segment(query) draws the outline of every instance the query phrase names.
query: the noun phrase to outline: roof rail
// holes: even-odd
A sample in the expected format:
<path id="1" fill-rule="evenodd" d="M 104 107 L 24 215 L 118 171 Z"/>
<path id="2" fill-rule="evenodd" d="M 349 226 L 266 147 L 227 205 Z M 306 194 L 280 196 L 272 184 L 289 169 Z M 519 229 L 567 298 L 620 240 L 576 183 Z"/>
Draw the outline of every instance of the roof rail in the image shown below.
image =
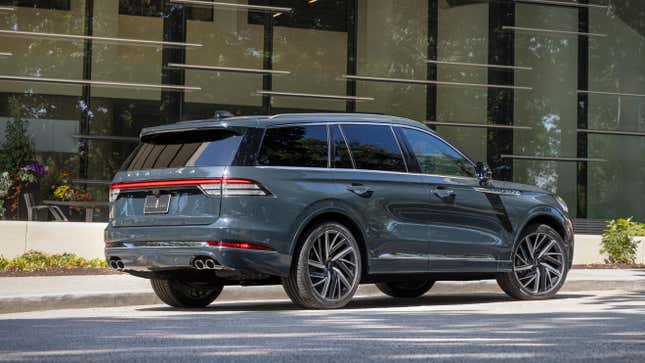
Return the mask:
<path id="1" fill-rule="evenodd" d="M 219 110 L 214 112 L 213 118 L 218 119 L 223 119 L 232 117 L 236 116 L 234 114 L 226 110 Z"/>

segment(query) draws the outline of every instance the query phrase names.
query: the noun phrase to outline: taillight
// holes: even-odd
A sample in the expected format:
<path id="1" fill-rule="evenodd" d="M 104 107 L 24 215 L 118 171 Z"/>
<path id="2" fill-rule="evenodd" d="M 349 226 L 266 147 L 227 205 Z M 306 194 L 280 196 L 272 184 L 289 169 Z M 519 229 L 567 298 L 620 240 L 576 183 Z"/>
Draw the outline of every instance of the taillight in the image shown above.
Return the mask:
<path id="1" fill-rule="evenodd" d="M 172 187 L 193 186 L 199 187 L 205 194 L 213 196 L 266 196 L 271 194 L 265 188 L 255 181 L 247 179 L 227 178 L 204 178 L 200 179 L 182 179 L 128 182 L 118 183 L 110 185 L 110 202 L 115 201 L 122 189 L 151 189 Z"/>
<path id="2" fill-rule="evenodd" d="M 211 184 L 207 184 L 199 185 L 200 189 L 205 193 L 209 195 L 217 196 L 221 195 L 225 197 L 236 196 L 266 196 L 271 194 L 258 183 L 252 180 L 242 179 L 224 178 L 219 185 Z"/>
<path id="3" fill-rule="evenodd" d="M 269 247 L 261 245 L 244 242 L 236 242 L 214 241 L 208 241 L 207 244 L 212 247 L 222 247 L 242 249 L 259 250 L 268 251 L 272 251 L 273 249 Z"/>
<path id="4" fill-rule="evenodd" d="M 222 196 L 265 196 L 269 194 L 262 186 L 255 182 L 251 180 L 243 179 L 224 179 L 222 187 Z"/>

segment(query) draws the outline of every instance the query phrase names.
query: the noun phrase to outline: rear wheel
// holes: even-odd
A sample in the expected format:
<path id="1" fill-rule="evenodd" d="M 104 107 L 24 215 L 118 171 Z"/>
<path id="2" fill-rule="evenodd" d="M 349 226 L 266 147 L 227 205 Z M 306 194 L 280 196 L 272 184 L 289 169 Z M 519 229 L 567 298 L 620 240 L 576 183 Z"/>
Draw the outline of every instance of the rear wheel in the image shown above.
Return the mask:
<path id="1" fill-rule="evenodd" d="M 526 228 L 515 247 L 512 256 L 513 270 L 499 276 L 497 280 L 501 288 L 510 296 L 517 299 L 528 300 L 548 299 L 552 297 L 560 290 L 566 279 L 569 263 L 567 249 L 562 237 L 553 229 L 546 225 L 531 225 Z"/>
<path id="2" fill-rule="evenodd" d="M 151 279 L 151 285 L 156 295 L 166 304 L 174 307 L 187 308 L 196 308 L 205 307 L 212 303 L 219 295 L 223 289 L 223 285 L 209 285 L 208 288 L 196 285 L 186 282 L 174 279 L 163 280 L 157 279 Z"/>
<path id="3" fill-rule="evenodd" d="M 415 280 L 417 281 L 395 282 L 377 283 L 376 286 L 383 293 L 392 297 L 401 298 L 416 298 L 421 296 L 431 289 L 435 282 L 430 280 Z"/>
<path id="4" fill-rule="evenodd" d="M 288 277 L 283 278 L 283 285 L 287 294 L 294 303 L 306 308 L 324 309 L 339 308 L 345 306 L 352 298 L 360 284 L 361 264 L 361 259 L 359 247 L 352 233 L 345 227 L 337 223 L 329 222 L 320 225 L 307 233 L 304 241 L 296 256 L 297 259 Z"/>

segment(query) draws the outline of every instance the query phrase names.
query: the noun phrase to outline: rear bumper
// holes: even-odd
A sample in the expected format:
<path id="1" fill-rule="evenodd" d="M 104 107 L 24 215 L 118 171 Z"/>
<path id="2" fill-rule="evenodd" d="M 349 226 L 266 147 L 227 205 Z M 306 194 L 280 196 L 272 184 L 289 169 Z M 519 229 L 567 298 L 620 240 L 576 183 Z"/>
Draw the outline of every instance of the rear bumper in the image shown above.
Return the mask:
<path id="1" fill-rule="evenodd" d="M 291 260 L 290 256 L 273 251 L 246 250 L 223 247 L 118 247 L 105 249 L 105 257 L 108 262 L 112 259 L 119 259 L 123 262 L 125 271 L 155 271 L 185 269 L 190 269 L 194 268 L 192 264 L 196 257 L 211 257 L 217 262 L 219 270 L 234 270 L 266 274 L 276 276 L 288 276 Z"/>

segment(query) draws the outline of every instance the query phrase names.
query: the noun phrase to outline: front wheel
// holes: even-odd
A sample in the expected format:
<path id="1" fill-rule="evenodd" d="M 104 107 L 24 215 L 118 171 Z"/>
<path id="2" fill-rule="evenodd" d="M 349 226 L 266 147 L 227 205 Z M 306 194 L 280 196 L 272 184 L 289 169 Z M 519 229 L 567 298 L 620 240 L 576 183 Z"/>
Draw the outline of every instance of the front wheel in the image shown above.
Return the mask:
<path id="1" fill-rule="evenodd" d="M 345 306 L 351 300 L 359 285 L 361 272 L 361 258 L 358 243 L 350 231 L 341 224 L 328 222 L 311 229 L 306 235 L 305 239 L 299 251 L 295 257 L 296 261 L 288 277 L 283 278 L 283 285 L 286 292 L 294 303 L 306 308 L 323 309 L 339 308 Z"/>
<path id="2" fill-rule="evenodd" d="M 174 279 L 163 280 L 159 279 L 151 279 L 151 285 L 156 295 L 166 304 L 174 307 L 183 308 L 196 308 L 205 307 L 212 303 L 219 295 L 223 289 L 223 285 L 209 286 L 208 288 L 199 286 L 186 282 Z"/>
<path id="3" fill-rule="evenodd" d="M 376 286 L 380 291 L 389 296 L 399 298 L 416 298 L 421 296 L 431 289 L 435 282 L 431 280 L 416 280 L 418 281 L 393 282 L 377 283 Z"/>
<path id="4" fill-rule="evenodd" d="M 512 258 L 513 270 L 499 276 L 497 280 L 500 287 L 511 297 L 523 300 L 535 300 L 551 298 L 559 291 L 566 279 L 569 263 L 567 249 L 562 237 L 552 228 L 546 225 L 532 225 L 527 227 L 514 248 Z"/>

